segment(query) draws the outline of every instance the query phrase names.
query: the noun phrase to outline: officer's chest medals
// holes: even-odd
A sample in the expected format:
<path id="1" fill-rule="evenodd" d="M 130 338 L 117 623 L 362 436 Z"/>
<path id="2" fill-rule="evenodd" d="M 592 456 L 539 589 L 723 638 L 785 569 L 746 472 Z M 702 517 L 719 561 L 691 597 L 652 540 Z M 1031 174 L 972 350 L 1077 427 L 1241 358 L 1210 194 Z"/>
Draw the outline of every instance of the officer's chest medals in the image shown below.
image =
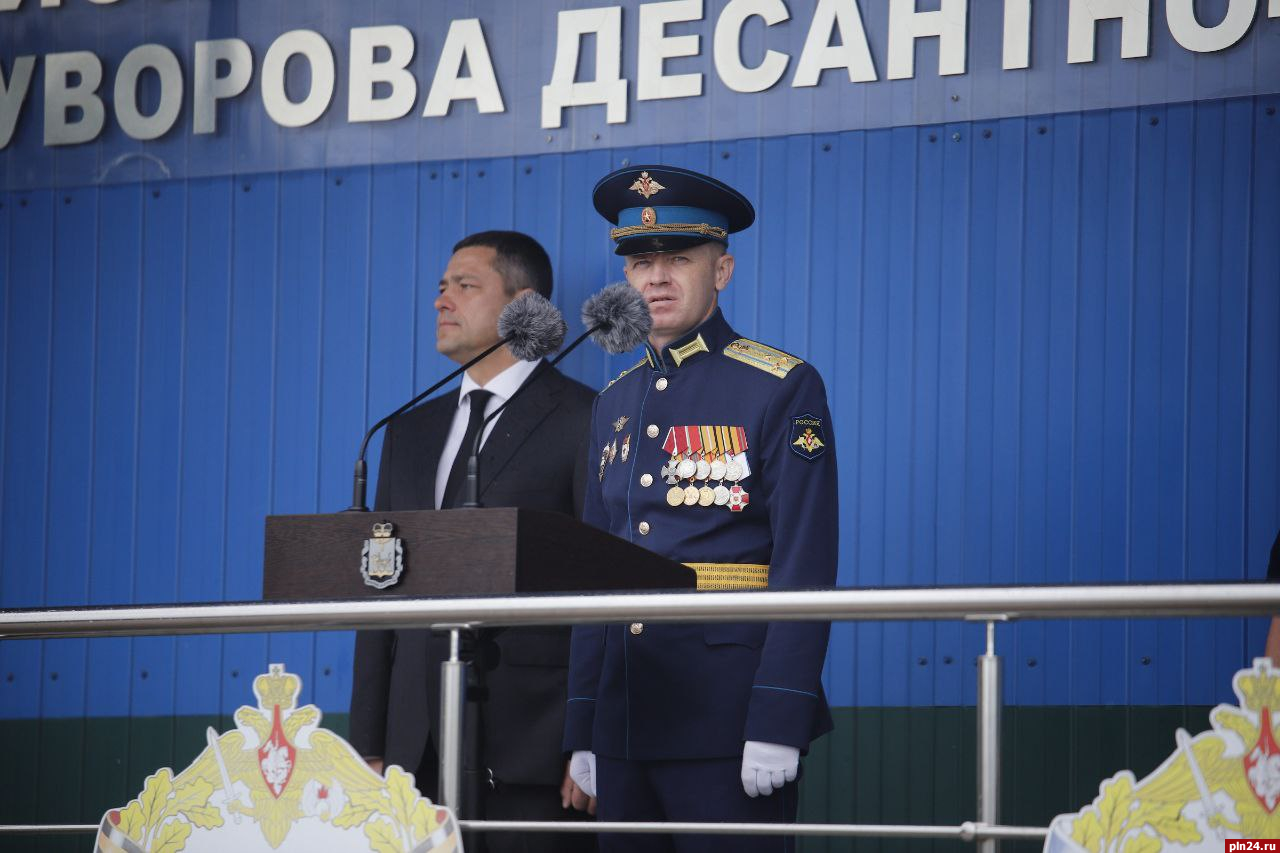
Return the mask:
<path id="1" fill-rule="evenodd" d="M 739 426 L 709 425 L 670 426 L 661 448 L 669 457 L 660 470 L 660 477 L 669 487 L 665 499 L 671 507 L 687 506 L 728 506 L 731 511 L 740 512 L 749 504 L 749 495 L 739 482 L 750 474 L 746 456 L 748 445 L 745 429 Z"/>
<path id="2" fill-rule="evenodd" d="M 626 416 L 622 416 L 612 423 L 613 432 L 602 446 L 598 475 L 598 479 L 602 482 L 605 475 L 606 467 L 612 465 L 614 461 L 620 457 L 621 461 L 625 463 L 630 455 L 631 443 L 631 435 L 629 431 L 624 435 L 620 446 L 617 436 L 625 430 L 630 418 Z"/>

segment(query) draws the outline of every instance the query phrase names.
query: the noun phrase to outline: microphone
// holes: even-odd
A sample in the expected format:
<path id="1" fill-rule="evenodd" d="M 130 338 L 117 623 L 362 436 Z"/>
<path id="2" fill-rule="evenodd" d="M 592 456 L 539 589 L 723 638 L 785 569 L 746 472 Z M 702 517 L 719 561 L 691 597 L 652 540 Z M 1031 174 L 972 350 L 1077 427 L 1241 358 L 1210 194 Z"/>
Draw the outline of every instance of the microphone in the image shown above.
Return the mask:
<path id="1" fill-rule="evenodd" d="M 364 436 L 354 469 L 353 502 L 348 512 L 370 512 L 365 503 L 367 492 L 367 465 L 365 459 L 368 445 L 373 435 L 392 420 L 409 410 L 422 400 L 506 344 L 515 357 L 525 360 L 536 360 L 560 347 L 567 330 L 567 326 L 559 310 L 548 300 L 539 294 L 532 292 L 507 304 L 498 318 L 498 329 L 500 340 L 373 425 Z"/>
<path id="2" fill-rule="evenodd" d="M 567 325 L 560 310 L 546 298 L 535 292 L 531 292 L 520 298 L 514 300 L 505 307 L 498 319 L 498 334 L 507 341 L 509 350 L 515 358 L 525 361 L 536 361 L 557 350 L 562 344 L 567 333 Z"/>
<path id="3" fill-rule="evenodd" d="M 652 319 L 643 296 L 625 281 L 609 285 L 589 298 L 583 305 L 581 315 L 586 330 L 550 362 L 550 366 L 555 366 L 589 337 L 608 352 L 618 354 L 630 351 L 641 345 L 647 338 L 652 326 Z M 519 387 L 515 393 L 486 417 L 474 440 L 468 460 L 464 508 L 481 508 L 478 492 L 478 455 L 486 427 L 532 383 L 532 378 Z M 557 346 L 564 340 L 562 331 Z"/>
<path id="4" fill-rule="evenodd" d="M 594 342 L 611 354 L 619 354 L 631 351 L 644 343 L 651 331 L 652 318 L 643 296 L 626 282 L 619 282 L 608 286 L 588 299 L 582 307 L 582 320 Z"/>

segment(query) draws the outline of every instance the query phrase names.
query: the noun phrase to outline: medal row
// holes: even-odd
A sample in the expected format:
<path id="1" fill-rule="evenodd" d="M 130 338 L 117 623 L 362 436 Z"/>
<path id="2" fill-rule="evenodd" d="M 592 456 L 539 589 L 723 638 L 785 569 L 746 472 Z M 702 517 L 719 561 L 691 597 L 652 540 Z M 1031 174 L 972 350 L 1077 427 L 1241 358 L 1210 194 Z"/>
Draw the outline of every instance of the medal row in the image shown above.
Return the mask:
<path id="1" fill-rule="evenodd" d="M 682 506 L 728 506 L 731 511 L 741 511 L 749 504 L 749 495 L 741 485 L 735 484 L 731 487 L 727 487 L 722 484 L 717 485 L 714 489 L 708 486 L 697 487 L 691 484 L 685 487 L 674 485 L 666 492 L 667 503 L 673 507 Z"/>
<path id="2" fill-rule="evenodd" d="M 671 486 L 666 495 L 669 506 L 728 506 L 731 511 L 741 511 L 749 504 L 749 495 L 738 482 L 749 474 L 746 462 L 747 438 L 743 427 L 690 425 L 669 428 L 662 448 L 671 455 L 669 461 L 661 468 L 660 477 Z M 683 480 L 691 481 L 686 487 L 678 484 Z M 731 486 L 724 485 L 725 480 L 731 481 Z M 704 481 L 700 488 L 695 481 Z M 718 481 L 713 488 L 709 481 Z"/>
<path id="3" fill-rule="evenodd" d="M 748 445 L 745 428 L 729 426 L 704 426 L 691 425 L 669 427 L 662 447 L 670 456 L 668 462 L 661 467 L 660 478 L 670 486 L 666 494 L 666 501 L 671 506 L 727 506 L 731 511 L 740 512 L 749 504 L 749 494 L 738 482 L 751 474 L 746 455 Z M 601 447 L 598 477 L 602 482 L 606 469 L 616 460 L 627 462 L 631 449 L 631 434 L 627 433 L 619 444 L 618 437 L 630 419 L 624 415 L 613 423 L 614 436 Z M 656 438 L 657 430 L 652 426 L 650 435 Z"/>

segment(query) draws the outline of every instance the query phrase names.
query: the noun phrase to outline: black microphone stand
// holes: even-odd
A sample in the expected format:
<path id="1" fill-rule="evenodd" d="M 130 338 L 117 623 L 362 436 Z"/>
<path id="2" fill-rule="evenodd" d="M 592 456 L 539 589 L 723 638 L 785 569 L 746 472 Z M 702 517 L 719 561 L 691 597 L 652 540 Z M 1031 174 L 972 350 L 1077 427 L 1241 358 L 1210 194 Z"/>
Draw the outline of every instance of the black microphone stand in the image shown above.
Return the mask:
<path id="1" fill-rule="evenodd" d="M 370 512 L 365 504 L 367 493 L 367 467 L 365 459 L 368 445 L 373 435 L 388 423 L 414 406 L 426 397 L 510 341 L 510 336 L 499 341 L 471 360 L 456 369 L 439 381 L 373 425 L 365 434 L 354 469 L 353 502 L 346 512 Z"/>
<path id="2" fill-rule="evenodd" d="M 532 377 L 527 380 L 504 402 L 486 417 L 475 436 L 468 460 L 464 494 L 467 498 L 462 504 L 462 508 L 479 508 L 483 507 L 479 500 L 479 465 L 478 456 L 485 431 L 488 425 L 533 382 Z M 582 343 L 591 335 L 608 324 L 601 323 L 591 328 L 583 333 L 549 362 L 549 367 L 554 367 L 565 357 Z"/>

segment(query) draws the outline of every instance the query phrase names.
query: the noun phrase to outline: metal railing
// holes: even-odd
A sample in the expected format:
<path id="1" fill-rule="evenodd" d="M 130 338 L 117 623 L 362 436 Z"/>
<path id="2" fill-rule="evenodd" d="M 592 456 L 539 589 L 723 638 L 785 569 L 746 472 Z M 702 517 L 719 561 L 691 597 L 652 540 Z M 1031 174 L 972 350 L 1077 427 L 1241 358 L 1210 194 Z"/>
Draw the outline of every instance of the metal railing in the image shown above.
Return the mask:
<path id="1" fill-rule="evenodd" d="M 442 707 L 442 731 L 449 743 L 441 752 L 441 800 L 449 806 L 457 802 L 459 710 L 462 668 L 456 665 L 459 631 L 484 627 L 631 622 L 961 620 L 986 624 L 986 652 L 979 657 L 977 704 L 977 820 L 952 826 L 827 824 L 569 823 L 461 820 L 462 828 L 474 831 L 634 832 L 797 835 L 802 836 L 960 839 L 976 842 L 983 853 L 997 850 L 999 840 L 1044 839 L 1046 828 L 999 825 L 999 725 L 1001 709 L 1000 661 L 995 648 L 995 624 L 1010 620 L 1079 618 L 1190 617 L 1269 615 L 1280 612 L 1280 584 L 1219 584 L 982 587 L 917 589 L 828 589 L 799 591 L 627 593 L 336 602 L 210 604 L 206 605 L 36 609 L 0 611 L 0 639 L 52 638 L 436 627 L 453 631 L 451 662 L 445 664 L 443 694 L 453 697 L 454 708 Z M 93 832 L 95 825 L 0 825 L 0 835 Z"/>

